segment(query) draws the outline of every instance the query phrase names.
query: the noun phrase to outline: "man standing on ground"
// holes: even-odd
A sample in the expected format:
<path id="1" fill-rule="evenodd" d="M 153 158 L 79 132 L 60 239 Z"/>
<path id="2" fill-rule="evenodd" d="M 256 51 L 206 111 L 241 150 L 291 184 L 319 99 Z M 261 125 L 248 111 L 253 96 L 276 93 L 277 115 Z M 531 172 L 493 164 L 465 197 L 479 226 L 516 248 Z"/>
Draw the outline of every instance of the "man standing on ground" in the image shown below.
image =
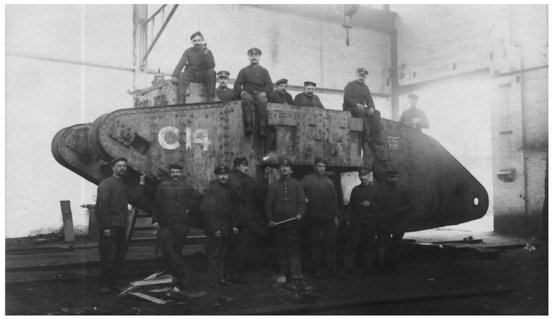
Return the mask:
<path id="1" fill-rule="evenodd" d="M 397 170 L 391 169 L 387 171 L 386 184 L 381 187 L 382 192 L 385 204 L 385 208 L 382 212 L 379 218 L 378 265 L 381 270 L 384 265 L 386 257 L 388 257 L 390 269 L 394 272 L 399 272 L 398 264 L 400 257 L 400 246 L 406 229 L 405 218 L 411 210 L 411 204 L 409 194 L 406 188 L 398 185 L 399 174 Z"/>
<path id="2" fill-rule="evenodd" d="M 327 163 L 323 158 L 316 158 L 314 161 L 314 172 L 303 178 L 302 183 L 307 200 L 307 208 L 304 223 L 307 228 L 308 245 L 312 261 L 315 267 L 315 277 L 321 277 L 324 273 L 322 265 L 320 238 L 323 237 L 324 257 L 325 263 L 329 274 L 333 276 L 337 276 L 336 257 L 336 234 L 339 224 L 337 196 L 334 184 L 330 178 L 325 175 Z"/>
<path id="3" fill-rule="evenodd" d="M 419 97 L 416 93 L 411 93 L 408 95 L 409 101 L 409 108 L 403 111 L 400 117 L 399 123 L 406 125 L 422 133 L 422 128 L 428 129 L 431 126 L 426 116 L 424 111 L 417 107 L 417 104 Z"/>
<path id="4" fill-rule="evenodd" d="M 350 273 L 354 271 L 357 251 L 361 240 L 367 241 L 367 250 L 364 254 L 362 274 L 367 275 L 375 271 L 373 263 L 376 249 L 376 240 L 378 225 L 378 220 L 379 212 L 384 208 L 384 202 L 382 194 L 379 188 L 374 185 L 373 171 L 367 168 L 362 168 L 359 172 L 359 176 L 361 183 L 353 188 L 350 198 L 347 212 L 346 221 L 349 225 L 349 238 L 347 248 L 345 264 L 347 269 Z"/>
<path id="5" fill-rule="evenodd" d="M 274 103 L 285 104 L 293 105 L 294 103 L 292 97 L 286 90 L 288 84 L 288 80 L 284 78 L 279 80 L 276 83 L 276 90 L 273 91 L 269 96 L 269 102 Z"/>
<path id="6" fill-rule="evenodd" d="M 294 97 L 294 104 L 300 106 L 315 107 L 325 109 L 318 96 L 314 94 L 316 83 L 309 81 L 304 81 L 304 92 L 300 93 Z"/>
<path id="7" fill-rule="evenodd" d="M 273 91 L 273 85 L 268 70 L 259 65 L 261 50 L 257 48 L 252 48 L 247 51 L 248 57 L 250 61 L 250 65 L 240 70 L 233 88 L 239 93 L 242 103 L 242 107 L 244 116 L 244 126 L 246 135 L 252 134 L 253 128 L 253 120 L 254 104 L 257 116 L 257 120 L 259 129 L 259 136 L 263 138 L 266 136 L 266 128 L 268 121 L 267 109 L 268 95 Z"/>
<path id="8" fill-rule="evenodd" d="M 208 103 L 214 99 L 216 78 L 214 69 L 215 65 L 214 58 L 212 52 L 208 49 L 201 32 L 197 31 L 190 36 L 193 47 L 186 49 L 174 70 L 171 79 L 172 83 L 177 85 L 177 100 L 180 105 L 186 103 L 187 86 L 189 82 L 201 83 L 205 85 Z M 184 72 L 181 72 L 184 67 Z"/>
<path id="9" fill-rule="evenodd" d="M 195 211 L 201 200 L 201 194 L 190 185 L 183 180 L 182 175 L 183 166 L 176 164 L 171 164 L 169 167 L 170 180 L 163 181 L 157 188 L 155 194 L 152 212 L 152 224 L 157 233 L 157 238 L 159 242 L 170 271 L 178 280 L 176 285 L 179 290 L 184 292 L 189 284 L 190 280 L 186 263 L 182 255 L 182 250 L 189 231 L 189 222 L 188 217 L 190 212 Z"/>
<path id="10" fill-rule="evenodd" d="M 235 209 L 228 186 L 229 168 L 221 164 L 215 169 L 216 181 L 210 185 L 205 192 L 202 204 L 202 210 L 204 214 L 205 225 L 205 229 L 208 239 L 208 269 L 209 285 L 213 288 L 217 288 L 221 285 L 227 285 L 231 284 L 224 278 L 224 268 L 229 246 L 230 236 L 238 234 L 238 230 L 236 220 Z"/>
<path id="11" fill-rule="evenodd" d="M 301 261 L 300 232 L 301 220 L 305 213 L 305 196 L 301 183 L 292 177 L 291 161 L 287 158 L 282 158 L 279 162 L 279 167 L 281 176 L 278 180 L 269 185 L 265 203 L 265 214 L 270 226 L 274 228 L 277 234 L 279 267 L 280 275 L 278 281 L 282 283 L 284 278 L 290 278 L 294 289 L 300 291 L 305 291 L 305 284 L 302 272 Z"/>
<path id="12" fill-rule="evenodd" d="M 102 181 L 98 186 L 95 210 L 100 233 L 98 245 L 100 258 L 100 267 L 101 271 L 100 282 L 100 292 L 104 293 L 108 293 L 117 289 L 116 285 L 116 281 L 121 271 L 124 262 L 127 242 L 126 237 L 125 227 L 127 223 L 128 205 L 129 201 L 135 201 L 143 196 L 145 180 L 144 175 L 141 175 L 139 184 L 134 188 L 130 187 L 124 180 L 127 169 L 127 158 L 116 158 L 111 163 L 113 175 Z"/>

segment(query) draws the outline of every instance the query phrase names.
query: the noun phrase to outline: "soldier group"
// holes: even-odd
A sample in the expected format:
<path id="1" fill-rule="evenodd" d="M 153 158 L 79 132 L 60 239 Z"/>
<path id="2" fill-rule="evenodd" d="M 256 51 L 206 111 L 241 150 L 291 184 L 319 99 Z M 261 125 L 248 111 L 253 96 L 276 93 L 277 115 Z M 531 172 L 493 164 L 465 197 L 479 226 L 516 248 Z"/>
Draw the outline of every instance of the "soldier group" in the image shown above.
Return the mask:
<path id="1" fill-rule="evenodd" d="M 359 172 L 360 184 L 354 187 L 344 214 L 340 213 L 336 188 L 333 181 L 326 174 L 326 160 L 315 158 L 313 173 L 304 177 L 301 182 L 292 177 L 292 162 L 285 157 L 279 160 L 280 179 L 269 185 L 264 203 L 266 223 L 274 230 L 278 243 L 279 274 L 277 281 L 290 283 L 295 290 L 306 290 L 302 269 L 301 241 L 308 257 L 313 264 L 315 276 L 341 276 L 338 266 L 336 249 L 338 228 L 341 221 L 347 228 L 347 242 L 344 260 L 347 272 L 357 272 L 356 256 L 362 243 L 366 244 L 361 271 L 365 274 L 385 269 L 387 259 L 389 268 L 397 272 L 398 248 L 405 230 L 405 216 L 410 212 L 410 202 L 407 190 L 397 185 L 398 171 L 388 170 L 385 185 L 375 185 L 370 160 Z M 255 179 L 248 175 L 248 160 L 244 157 L 233 160 L 234 170 L 222 165 L 213 171 L 216 178 L 205 191 L 203 196 L 183 179 L 183 167 L 177 163 L 169 166 L 169 180 L 163 182 L 156 188 L 152 211 L 152 222 L 169 269 L 178 281 L 174 292 L 186 291 L 190 281 L 185 261 L 181 254 L 189 229 L 189 213 L 198 209 L 203 213 L 207 241 L 209 285 L 214 288 L 234 282 L 244 282 L 242 271 L 248 243 L 255 228 L 253 220 Z M 246 134 L 253 132 L 253 113 L 257 113 L 259 137 L 265 137 L 267 122 L 267 101 L 324 108 L 314 91 L 316 84 L 310 81 L 304 83 L 305 90 L 293 99 L 286 91 L 288 79 L 279 79 L 275 91 L 268 71 L 258 64 L 262 51 L 254 47 L 247 52 L 251 64 L 239 71 L 233 90 L 227 87 L 229 72 L 220 70 L 217 74 L 219 86 L 215 91 L 214 59 L 200 31 L 191 35 L 193 47 L 186 50 L 173 73 L 172 81 L 177 85 L 179 102 L 185 103 L 186 87 L 189 82 L 205 83 L 209 101 L 213 100 L 216 93 L 222 102 L 241 98 Z M 107 293 L 113 290 L 124 259 L 125 243 L 124 228 L 128 202 L 143 195 L 144 175 L 135 189 L 129 189 L 122 181 L 126 171 L 126 158 L 112 160 L 113 175 L 99 184 L 96 209 L 101 235 L 99 241 L 101 273 L 100 290 Z M 343 109 L 363 120 L 365 154 L 375 153 L 383 142 L 379 111 L 375 109 L 369 88 L 364 82 L 369 72 L 363 68 L 357 68 L 355 80 L 345 86 Z M 417 129 L 428 128 L 429 124 L 423 112 L 416 108 L 416 96 L 409 96 L 415 101 L 408 114 L 401 114 L 404 123 Z"/>

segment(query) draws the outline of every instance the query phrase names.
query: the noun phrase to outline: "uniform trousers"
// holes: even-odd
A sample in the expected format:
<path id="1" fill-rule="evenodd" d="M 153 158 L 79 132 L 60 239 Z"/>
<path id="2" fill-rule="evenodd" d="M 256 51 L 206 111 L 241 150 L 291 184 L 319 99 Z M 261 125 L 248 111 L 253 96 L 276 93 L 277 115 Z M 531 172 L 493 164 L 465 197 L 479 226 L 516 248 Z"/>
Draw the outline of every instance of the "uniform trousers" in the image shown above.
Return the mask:
<path id="1" fill-rule="evenodd" d="M 187 87 L 189 82 L 200 83 L 204 84 L 206 87 L 206 92 L 209 100 L 210 99 L 214 98 L 215 94 L 216 77 L 216 73 L 214 69 L 205 69 L 207 70 L 195 71 L 197 72 L 185 71 L 180 73 L 178 78 L 179 82 L 177 86 L 177 96 L 179 104 L 186 102 Z"/>
<path id="2" fill-rule="evenodd" d="M 187 265 L 182 255 L 182 250 L 189 231 L 189 226 L 185 223 L 181 223 L 179 224 L 175 224 L 168 226 L 161 226 L 157 233 L 157 237 L 161 247 L 162 252 L 168 264 L 169 270 L 175 275 L 178 280 L 180 285 L 184 287 L 188 285 L 190 280 L 189 278 Z"/>
<path id="3" fill-rule="evenodd" d="M 308 249 L 311 251 L 310 256 L 313 263 L 316 269 L 320 269 L 322 265 L 322 256 L 324 253 L 324 259 L 327 269 L 331 271 L 336 271 L 336 242 L 337 228 L 333 219 L 314 219 L 307 222 L 308 236 Z M 322 236 L 322 248 L 321 245 L 321 234 Z"/>
<path id="4" fill-rule="evenodd" d="M 297 278 L 302 278 L 300 239 L 300 226 L 298 225 L 288 228 L 277 228 L 276 230 L 277 234 L 278 248 L 279 270 L 282 275 L 290 275 L 292 279 Z"/>
<path id="5" fill-rule="evenodd" d="M 215 283 L 224 280 L 224 272 L 225 260 L 227 256 L 228 252 L 229 244 L 229 237 L 216 237 L 210 234 L 207 238 L 208 262 L 208 276 L 209 280 Z"/>
<path id="6" fill-rule="evenodd" d="M 112 227 L 110 236 L 104 236 L 102 232 L 100 231 L 98 246 L 99 250 L 101 275 L 100 278 L 100 286 L 109 286 L 113 285 L 120 274 L 125 260 L 126 236 L 124 227 Z"/>
<path id="7" fill-rule="evenodd" d="M 351 270 L 355 267 L 356 261 L 356 254 L 361 241 L 365 241 L 367 244 L 367 250 L 363 254 L 363 265 L 364 269 L 372 269 L 376 248 L 378 228 L 378 214 L 370 213 L 366 222 L 358 222 L 352 221 L 349 226 L 347 255 L 345 260 L 346 266 Z"/>

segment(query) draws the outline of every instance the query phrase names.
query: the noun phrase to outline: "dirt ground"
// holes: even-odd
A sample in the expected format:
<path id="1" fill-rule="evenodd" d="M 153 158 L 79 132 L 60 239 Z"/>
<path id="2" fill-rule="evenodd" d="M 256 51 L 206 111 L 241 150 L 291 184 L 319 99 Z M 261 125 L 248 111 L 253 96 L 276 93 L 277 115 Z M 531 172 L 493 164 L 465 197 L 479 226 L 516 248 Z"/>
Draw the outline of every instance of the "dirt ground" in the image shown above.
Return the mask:
<path id="1" fill-rule="evenodd" d="M 360 274 L 346 275 L 341 278 L 328 277 L 316 278 L 309 272 L 305 272 L 307 283 L 314 288 L 309 294 L 297 296 L 284 285 L 275 282 L 276 262 L 273 250 L 250 256 L 250 266 L 245 270 L 249 282 L 216 289 L 208 287 L 205 268 L 206 255 L 198 253 L 188 256 L 192 278 L 191 291 L 205 291 L 205 296 L 181 302 L 174 301 L 161 306 L 133 296 L 117 297 L 115 293 L 106 295 L 99 293 L 97 287 L 97 266 L 94 262 L 66 266 L 14 268 L 6 270 L 6 315 L 39 314 L 266 314 L 476 314 L 517 315 L 540 314 L 548 314 L 548 249 L 546 241 L 525 248 L 519 245 L 505 245 L 501 248 L 480 247 L 476 245 L 458 245 L 453 248 L 446 245 L 404 245 L 402 273 L 378 273 L 365 277 Z M 130 261 L 121 282 L 125 284 L 140 279 L 164 267 L 161 258 Z"/>

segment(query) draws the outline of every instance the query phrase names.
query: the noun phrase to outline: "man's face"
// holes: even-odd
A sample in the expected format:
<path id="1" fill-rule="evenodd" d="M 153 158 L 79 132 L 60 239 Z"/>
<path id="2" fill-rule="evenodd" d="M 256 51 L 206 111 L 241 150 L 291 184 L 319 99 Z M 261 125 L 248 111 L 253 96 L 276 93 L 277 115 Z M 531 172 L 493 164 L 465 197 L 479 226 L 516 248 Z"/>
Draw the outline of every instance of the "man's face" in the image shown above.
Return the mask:
<path id="1" fill-rule="evenodd" d="M 203 37 L 197 35 L 191 39 L 191 41 L 192 45 L 196 48 L 201 48 L 203 47 L 205 43 Z"/>
<path id="2" fill-rule="evenodd" d="M 125 175 L 127 168 L 127 163 L 124 161 L 117 161 L 112 167 L 114 174 L 119 177 L 123 177 Z"/>
<path id="3" fill-rule="evenodd" d="M 305 85 L 304 91 L 306 95 L 311 96 L 314 94 L 315 88 L 315 87 L 311 85 L 307 85 L 306 87 Z"/>
<path id="4" fill-rule="evenodd" d="M 285 83 L 280 83 L 277 87 L 277 91 L 282 92 L 286 92 L 287 84 Z"/>
<path id="5" fill-rule="evenodd" d="M 287 177 L 291 175 L 291 167 L 289 166 L 280 166 L 279 171 L 280 169 L 280 174 L 285 177 Z"/>
<path id="6" fill-rule="evenodd" d="M 371 172 L 360 174 L 359 177 L 361 181 L 362 184 L 365 185 L 372 184 L 374 180 L 373 176 L 373 172 L 371 170 Z"/>
<path id="7" fill-rule="evenodd" d="M 172 180 L 176 182 L 177 181 L 179 180 L 182 175 L 182 170 L 180 169 L 175 168 L 171 168 L 169 174 Z"/>
<path id="8" fill-rule="evenodd" d="M 417 106 L 418 99 L 413 98 L 409 98 L 409 106 L 413 108 Z"/>
<path id="9" fill-rule="evenodd" d="M 248 165 L 242 163 L 237 166 L 236 167 L 237 170 L 245 174 L 247 173 L 249 168 Z"/>
<path id="10" fill-rule="evenodd" d="M 319 175 L 323 175 L 325 173 L 326 169 L 326 164 L 322 163 L 317 163 L 315 166 L 315 170 Z"/>
<path id="11" fill-rule="evenodd" d="M 226 77 L 220 77 L 217 79 L 220 86 L 223 87 L 227 87 L 228 82 L 228 78 Z"/>
<path id="12" fill-rule="evenodd" d="M 361 83 L 365 81 L 368 75 L 363 72 L 359 73 L 356 73 L 356 81 L 360 82 Z"/>
<path id="13" fill-rule="evenodd" d="M 398 181 L 398 175 L 388 175 L 387 177 L 387 181 L 390 186 L 396 186 Z"/>
<path id="14" fill-rule="evenodd" d="M 228 176 L 230 176 L 226 173 L 221 173 L 223 174 L 217 174 L 216 177 L 218 182 L 222 184 L 226 184 L 228 180 Z"/>
<path id="15" fill-rule="evenodd" d="M 256 53 L 251 53 L 253 54 L 248 54 L 248 57 L 251 64 L 258 64 L 260 59 L 260 54 Z"/>

